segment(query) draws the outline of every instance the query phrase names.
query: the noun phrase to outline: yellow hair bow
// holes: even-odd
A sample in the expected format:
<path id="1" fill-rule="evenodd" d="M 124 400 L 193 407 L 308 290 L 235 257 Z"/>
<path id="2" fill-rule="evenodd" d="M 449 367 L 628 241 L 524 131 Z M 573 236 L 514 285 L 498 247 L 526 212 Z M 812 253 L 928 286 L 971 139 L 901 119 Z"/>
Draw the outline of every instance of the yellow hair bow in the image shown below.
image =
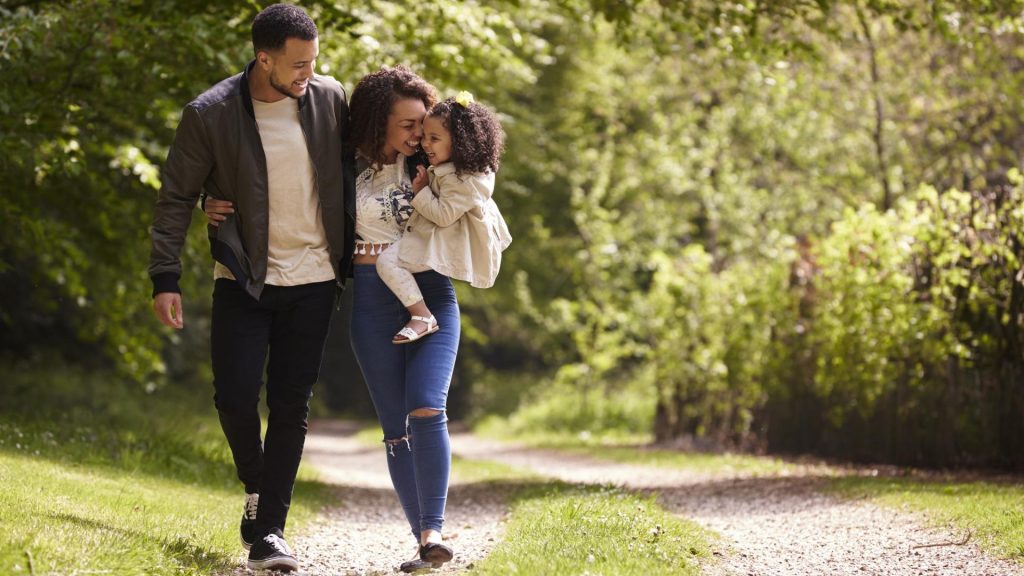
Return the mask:
<path id="1" fill-rule="evenodd" d="M 474 99 L 473 94 L 467 91 L 460 91 L 455 98 L 456 102 L 465 108 L 468 108 L 470 104 L 474 103 Z"/>

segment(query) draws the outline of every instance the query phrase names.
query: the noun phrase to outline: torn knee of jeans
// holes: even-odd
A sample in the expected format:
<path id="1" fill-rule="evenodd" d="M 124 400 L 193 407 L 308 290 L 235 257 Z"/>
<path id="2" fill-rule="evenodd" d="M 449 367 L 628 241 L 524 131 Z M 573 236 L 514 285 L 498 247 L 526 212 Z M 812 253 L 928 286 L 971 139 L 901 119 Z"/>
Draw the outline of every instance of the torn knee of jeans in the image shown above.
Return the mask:
<path id="1" fill-rule="evenodd" d="M 409 443 L 409 439 L 408 435 L 399 438 L 395 439 L 384 439 L 383 442 L 386 446 L 390 456 L 395 456 L 394 450 L 395 446 L 404 443 L 408 451 L 412 449 Z"/>
<path id="2" fill-rule="evenodd" d="M 409 412 L 409 416 L 413 418 L 430 418 L 436 416 L 442 412 L 443 410 L 431 408 L 419 408 Z"/>

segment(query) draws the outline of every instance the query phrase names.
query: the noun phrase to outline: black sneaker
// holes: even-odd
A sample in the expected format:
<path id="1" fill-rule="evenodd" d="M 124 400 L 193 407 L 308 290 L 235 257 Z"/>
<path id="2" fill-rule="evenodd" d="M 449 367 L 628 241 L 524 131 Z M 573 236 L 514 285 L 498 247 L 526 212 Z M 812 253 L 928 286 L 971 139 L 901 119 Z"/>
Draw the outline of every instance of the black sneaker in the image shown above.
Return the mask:
<path id="1" fill-rule="evenodd" d="M 255 522 L 257 514 L 259 495 L 257 492 L 250 494 L 246 494 L 246 499 L 240 525 L 240 537 L 242 545 L 245 550 L 250 550 L 256 538 L 255 531 Z"/>
<path id="2" fill-rule="evenodd" d="M 290 551 L 280 530 L 275 530 L 254 543 L 250 550 L 247 563 L 248 568 L 254 570 L 274 570 L 286 572 L 297 570 L 299 566 L 297 561 Z"/>

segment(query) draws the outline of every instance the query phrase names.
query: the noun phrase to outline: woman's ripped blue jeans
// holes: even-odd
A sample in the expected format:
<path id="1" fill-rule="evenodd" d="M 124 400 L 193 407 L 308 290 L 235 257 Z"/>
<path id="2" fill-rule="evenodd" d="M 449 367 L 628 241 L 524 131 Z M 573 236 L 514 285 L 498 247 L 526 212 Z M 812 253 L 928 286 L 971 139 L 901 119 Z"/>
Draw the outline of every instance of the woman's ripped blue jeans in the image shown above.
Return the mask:
<path id="1" fill-rule="evenodd" d="M 418 538 L 421 531 L 431 529 L 441 531 L 449 481 L 451 455 L 447 424 L 446 403 L 460 338 L 460 316 L 454 290 L 448 278 L 433 271 L 418 273 L 415 277 L 427 305 L 439 323 L 440 331 L 410 344 L 396 345 L 391 342 L 394 334 L 409 321 L 409 314 L 378 276 L 374 265 L 355 265 L 354 270 L 353 293 L 354 304 L 350 329 L 352 346 L 369 389 L 382 429 L 391 479 L 414 535 Z"/>

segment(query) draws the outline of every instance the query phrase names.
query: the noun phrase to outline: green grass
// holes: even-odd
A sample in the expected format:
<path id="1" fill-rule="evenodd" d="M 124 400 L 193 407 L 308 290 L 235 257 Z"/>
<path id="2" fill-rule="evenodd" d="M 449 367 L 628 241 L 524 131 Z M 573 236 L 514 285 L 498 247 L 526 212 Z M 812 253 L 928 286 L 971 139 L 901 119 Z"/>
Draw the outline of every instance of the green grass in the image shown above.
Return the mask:
<path id="1" fill-rule="evenodd" d="M 491 554 L 472 569 L 471 574 L 530 575 L 564 576 L 581 574 L 600 575 L 701 574 L 700 563 L 711 562 L 711 543 L 716 536 L 694 524 L 669 513 L 657 505 L 653 497 L 637 496 L 616 488 L 591 486 L 574 486 L 546 479 L 526 470 L 491 461 L 462 459 L 455 455 L 452 466 L 453 480 L 462 483 L 484 483 L 508 492 L 511 511 L 506 533 Z M 368 445 L 379 443 L 380 429 L 372 424 L 355 435 L 359 440 Z"/>
<path id="2" fill-rule="evenodd" d="M 640 497 L 612 488 L 567 486 L 562 483 L 527 485 L 515 496 L 506 534 L 492 553 L 475 567 L 473 574 L 492 575 L 588 575 L 645 576 L 652 574 L 701 574 L 701 563 L 710 561 L 712 535 L 694 524 L 672 515 L 660 508 L 652 498 Z"/>
<path id="3" fill-rule="evenodd" d="M 668 468 L 678 468 L 711 472 L 742 472 L 757 475 L 771 475 L 792 470 L 792 465 L 776 458 L 727 453 L 710 453 L 674 450 L 651 447 L 649 435 L 609 432 L 598 435 L 551 432 L 542 432 L 523 435 L 511 435 L 505 432 L 505 428 L 499 419 L 485 419 L 474 428 L 474 432 L 490 438 L 516 442 L 529 447 L 551 449 L 620 463 Z"/>
<path id="4" fill-rule="evenodd" d="M 142 387 L 109 374 L 80 374 L 73 370 L 6 368 L 5 392 L 11 400 L 0 407 L 0 513 L 3 534 L 0 538 L 0 574 L 208 574 L 212 571 L 232 568 L 243 557 L 236 530 L 243 495 L 206 386 L 199 390 L 185 387 L 146 392 Z M 308 470 L 301 470 L 289 519 L 289 532 L 301 527 L 332 495 Z"/>
<path id="5" fill-rule="evenodd" d="M 214 569 L 228 567 L 240 554 L 232 520 L 240 511 L 237 492 L 181 483 L 173 480 L 130 475 L 103 467 L 72 465 L 32 457 L 2 454 L 0 458 L 0 482 L 6 487 L 0 494 L 0 522 L 6 527 L 0 563 L 5 574 L 71 573 L 77 571 L 106 570 L 114 574 L 205 574 Z"/>
<path id="6" fill-rule="evenodd" d="M 1024 564 L 1024 484 L 1019 482 L 1012 484 L 981 481 L 957 482 L 923 480 L 904 478 L 846 477 L 833 480 L 832 489 L 847 497 L 868 498 L 883 505 L 911 509 L 922 512 L 936 525 L 951 525 L 965 534 L 970 529 L 974 540 L 984 548 L 998 555 Z"/>

